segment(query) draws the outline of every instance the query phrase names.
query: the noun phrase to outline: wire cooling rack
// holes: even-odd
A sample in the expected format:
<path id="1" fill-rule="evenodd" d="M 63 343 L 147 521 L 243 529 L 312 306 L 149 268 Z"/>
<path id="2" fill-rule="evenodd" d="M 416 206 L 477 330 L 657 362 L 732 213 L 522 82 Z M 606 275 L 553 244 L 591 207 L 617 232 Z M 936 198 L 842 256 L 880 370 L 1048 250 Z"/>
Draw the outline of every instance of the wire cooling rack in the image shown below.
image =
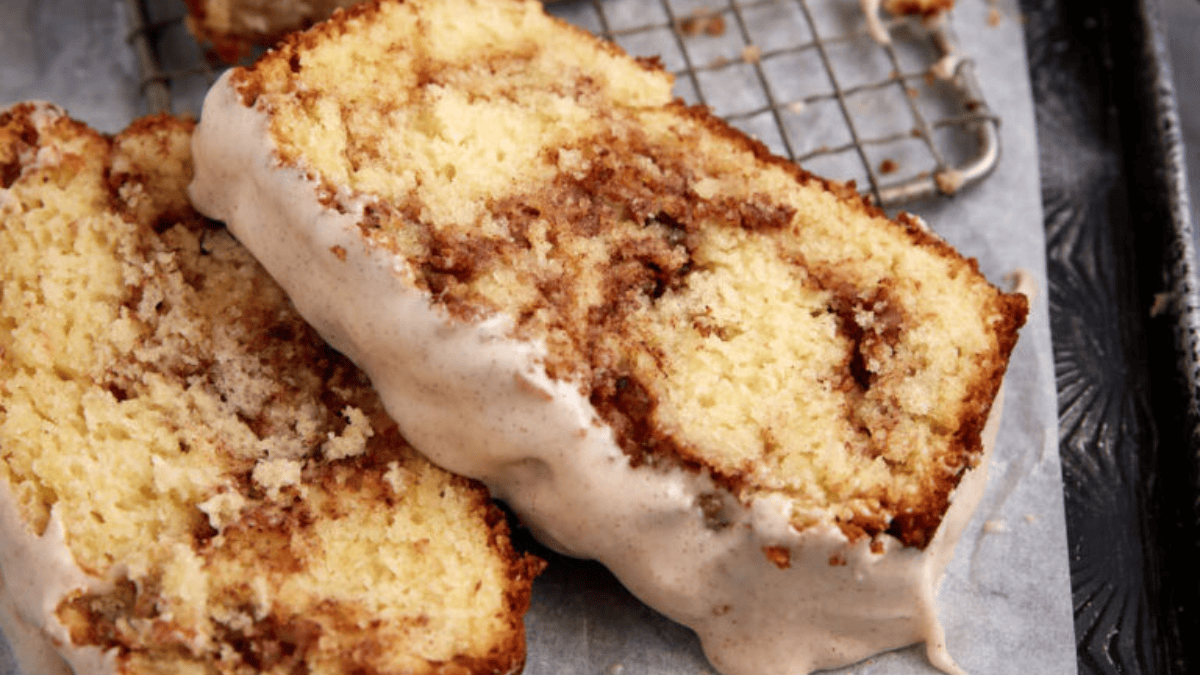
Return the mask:
<path id="1" fill-rule="evenodd" d="M 890 18 L 881 23 L 889 41 L 875 40 L 858 3 L 851 0 L 568 0 L 548 4 L 548 11 L 617 43 L 636 56 L 657 56 L 676 77 L 676 93 L 686 101 L 703 105 L 784 156 L 821 175 L 838 180 L 853 180 L 872 201 L 887 208 L 936 195 L 950 196 L 985 178 L 1000 161 L 998 120 L 985 103 L 971 60 L 960 53 L 948 21 Z M 145 103 L 153 111 L 198 112 L 203 94 L 221 69 L 184 28 L 184 3 L 125 0 L 130 24 L 129 41 L 139 59 Z"/>

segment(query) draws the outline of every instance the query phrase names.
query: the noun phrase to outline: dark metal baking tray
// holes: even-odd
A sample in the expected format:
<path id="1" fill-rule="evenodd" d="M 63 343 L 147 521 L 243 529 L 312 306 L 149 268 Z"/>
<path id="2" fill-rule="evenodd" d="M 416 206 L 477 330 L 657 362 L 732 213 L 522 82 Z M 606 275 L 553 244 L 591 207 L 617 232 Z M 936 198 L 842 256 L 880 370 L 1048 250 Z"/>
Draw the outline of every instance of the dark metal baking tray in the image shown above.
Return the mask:
<path id="1" fill-rule="evenodd" d="M 1079 669 L 1080 674 L 1185 673 L 1200 671 L 1198 582 L 1200 567 L 1200 463 L 1198 429 L 1200 303 L 1195 235 L 1189 213 L 1182 146 L 1170 74 L 1154 0 L 1083 3 L 1060 0 L 1021 0 L 1038 128 L 1063 468 Z"/>

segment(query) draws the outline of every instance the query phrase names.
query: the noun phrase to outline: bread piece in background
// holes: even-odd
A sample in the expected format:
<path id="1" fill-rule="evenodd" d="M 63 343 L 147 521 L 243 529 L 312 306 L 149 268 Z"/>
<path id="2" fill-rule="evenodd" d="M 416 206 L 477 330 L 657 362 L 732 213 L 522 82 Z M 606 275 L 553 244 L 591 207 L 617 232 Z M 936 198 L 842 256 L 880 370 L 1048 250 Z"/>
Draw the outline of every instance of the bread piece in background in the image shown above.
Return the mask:
<path id="1" fill-rule="evenodd" d="M 287 33 L 306 28 L 328 17 L 335 9 L 352 5 L 361 0 L 186 0 L 189 12 L 187 23 L 189 30 L 200 39 L 210 41 L 219 57 L 231 63 L 251 53 L 254 47 L 272 45 Z"/>

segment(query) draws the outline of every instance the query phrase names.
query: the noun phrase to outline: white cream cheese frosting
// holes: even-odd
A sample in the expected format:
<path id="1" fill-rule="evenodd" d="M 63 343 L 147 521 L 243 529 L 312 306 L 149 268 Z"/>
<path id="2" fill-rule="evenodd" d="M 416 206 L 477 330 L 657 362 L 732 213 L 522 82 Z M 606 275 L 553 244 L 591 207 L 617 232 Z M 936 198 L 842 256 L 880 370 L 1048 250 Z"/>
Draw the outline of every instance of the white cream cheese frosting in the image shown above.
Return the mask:
<path id="1" fill-rule="evenodd" d="M 744 506 L 704 474 L 684 469 L 632 467 L 613 434 L 575 384 L 550 378 L 541 365 L 547 354 L 543 344 L 511 338 L 509 321 L 501 315 L 470 323 L 451 317 L 413 284 L 404 263 L 362 237 L 358 224 L 369 197 L 339 194 L 343 212 L 322 205 L 304 169 L 281 165 L 267 127 L 268 113 L 242 103 L 227 74 L 210 89 L 193 142 L 196 173 L 189 192 L 198 211 L 225 222 L 287 291 L 303 316 L 370 375 L 386 406 L 412 444 L 442 466 L 486 483 L 494 496 L 507 502 L 542 541 L 567 554 L 600 560 L 644 602 L 696 631 L 712 664 L 725 675 L 796 675 L 852 663 L 878 652 L 924 641 L 932 664 L 955 673 L 936 614 L 935 589 L 957 541 L 981 495 L 1000 401 L 993 406 L 980 463 L 961 480 L 937 535 L 924 550 L 908 548 L 889 536 L 851 543 L 831 521 L 799 532 L 791 525 L 785 500 L 764 497 Z M 707 521 L 701 502 L 721 500 L 720 528 Z"/>
<path id="2" fill-rule="evenodd" d="M 26 524 L 7 481 L 0 480 L 0 580 L 3 592 L 0 621 L 23 673 L 30 675 L 116 675 L 115 652 L 106 652 L 95 646 L 74 645 L 66 628 L 57 617 L 56 611 L 62 600 L 73 594 L 106 590 L 110 584 L 87 573 L 78 566 L 67 544 L 61 520 L 53 510 L 44 532 L 34 533 Z"/>

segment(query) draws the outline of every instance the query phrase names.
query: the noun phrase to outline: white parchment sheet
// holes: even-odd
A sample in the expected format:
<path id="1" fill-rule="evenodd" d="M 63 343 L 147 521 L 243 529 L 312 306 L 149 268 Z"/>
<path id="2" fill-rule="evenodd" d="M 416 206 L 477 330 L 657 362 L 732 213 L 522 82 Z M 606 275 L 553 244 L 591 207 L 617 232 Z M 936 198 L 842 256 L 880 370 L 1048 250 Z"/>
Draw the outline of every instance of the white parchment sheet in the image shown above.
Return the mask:
<path id="1" fill-rule="evenodd" d="M 1006 379 L 1006 403 L 987 494 L 964 536 L 942 586 L 939 601 L 951 656 L 971 675 L 1064 675 L 1077 672 L 1058 448 L 1056 393 L 1051 349 L 1036 136 L 1020 18 L 1015 0 L 961 0 L 950 20 L 964 56 L 972 58 L 990 110 L 1000 118 L 1002 157 L 997 170 L 985 181 L 950 198 L 933 199 L 906 207 L 967 255 L 998 285 L 1019 268 L 1031 274 L 1038 289 Z M 100 130 L 114 133 L 143 111 L 134 53 L 126 41 L 128 30 L 123 0 L 0 0 L 0 106 L 32 98 L 51 100 Z M 528 621 L 528 675 L 697 675 L 712 672 L 691 632 L 663 618 L 634 599 L 599 565 L 541 552 L 552 564 L 537 582 Z M 729 21 L 719 35 L 697 34 L 678 41 L 668 28 L 627 34 L 617 40 L 637 55 L 661 54 L 668 69 L 706 65 L 724 57 L 741 28 Z M 761 83 L 748 62 L 701 73 L 707 101 L 718 114 L 736 114 L 762 105 Z M 797 155 L 845 143 L 848 133 L 839 112 L 821 102 L 789 109 L 787 134 Z M 794 0 L 747 3 L 754 44 L 766 52 L 808 30 Z M 810 52 L 763 62 L 781 99 L 824 93 L 829 84 Z M 836 43 L 828 51 L 845 83 L 887 76 L 872 42 L 860 40 Z M 881 655 L 837 672 L 859 675 L 935 674 L 919 646 Z M 656 0 L 601 0 L 612 30 L 663 21 L 666 12 Z M 865 27 L 856 0 L 807 0 L 813 19 L 836 34 Z M 866 174 L 855 152 L 813 158 L 805 167 L 833 178 L 863 180 Z M 772 115 L 742 117 L 736 124 L 781 151 L 783 138 Z M 558 4 L 553 11 L 595 31 L 601 29 L 592 2 L 577 0 Z M 896 117 L 889 104 L 863 101 L 860 125 L 885 132 Z M 916 153 L 901 148 L 870 155 L 871 161 L 893 160 L 898 174 L 920 169 Z M 725 0 L 669 0 L 677 18 L 725 6 Z M 195 112 L 202 95 L 202 79 L 187 90 L 176 89 L 177 112 Z M 17 674 L 6 644 L 0 640 L 0 675 Z M 149 0 L 158 13 L 181 15 L 183 3 Z M 679 95 L 696 100 L 691 78 L 680 80 Z M 193 45 L 180 44 L 180 53 L 198 52 Z M 181 28 L 172 34 L 188 40 Z"/>

